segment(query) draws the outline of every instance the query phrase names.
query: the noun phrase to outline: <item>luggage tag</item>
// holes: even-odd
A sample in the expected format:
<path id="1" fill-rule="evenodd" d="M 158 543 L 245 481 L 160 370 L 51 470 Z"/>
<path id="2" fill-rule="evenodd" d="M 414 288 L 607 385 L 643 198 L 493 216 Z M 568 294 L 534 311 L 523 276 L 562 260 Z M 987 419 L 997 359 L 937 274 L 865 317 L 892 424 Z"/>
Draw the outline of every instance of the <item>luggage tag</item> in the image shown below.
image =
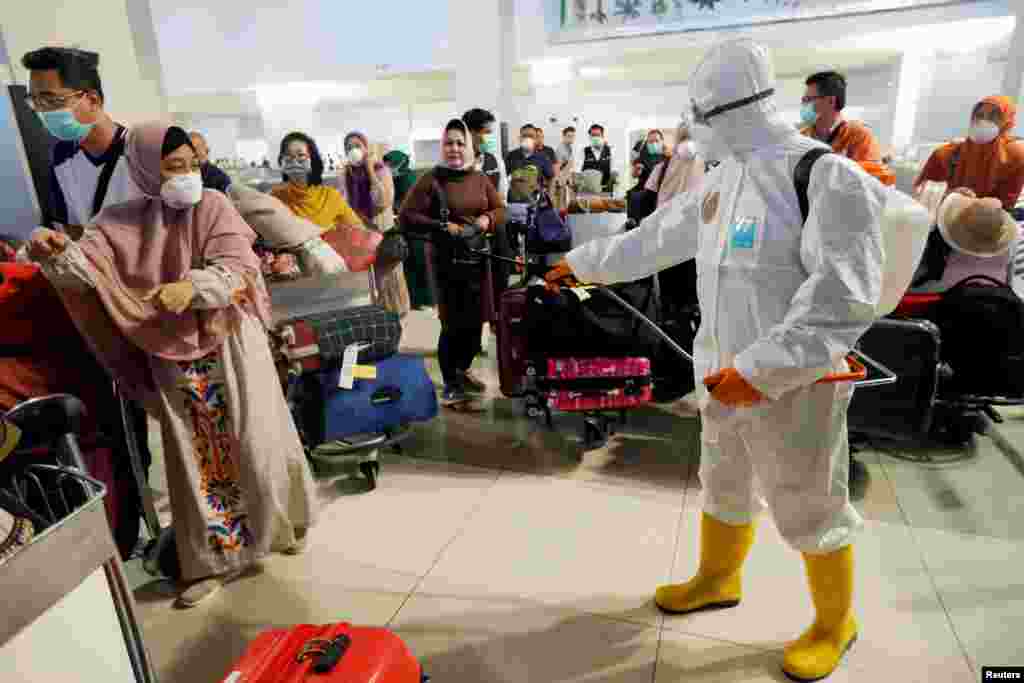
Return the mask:
<path id="1" fill-rule="evenodd" d="M 363 342 L 357 342 L 346 347 L 343 357 L 343 362 L 339 379 L 338 388 L 349 390 L 353 389 L 356 376 L 356 368 L 366 366 L 357 366 L 358 355 L 361 350 L 370 346 L 370 344 Z"/>
<path id="2" fill-rule="evenodd" d="M 578 298 L 581 303 L 587 301 L 591 296 L 588 290 L 592 287 L 582 287 L 574 287 L 569 290 Z"/>

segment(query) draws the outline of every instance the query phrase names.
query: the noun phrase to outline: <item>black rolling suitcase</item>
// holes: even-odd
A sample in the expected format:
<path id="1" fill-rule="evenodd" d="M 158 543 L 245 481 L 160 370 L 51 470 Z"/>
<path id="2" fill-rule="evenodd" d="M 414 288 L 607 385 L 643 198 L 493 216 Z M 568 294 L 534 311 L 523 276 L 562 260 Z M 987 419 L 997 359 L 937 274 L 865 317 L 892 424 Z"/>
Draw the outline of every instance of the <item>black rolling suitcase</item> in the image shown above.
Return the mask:
<path id="1" fill-rule="evenodd" d="M 936 401 L 942 366 L 940 358 L 940 335 L 937 326 L 927 321 L 883 318 L 877 321 L 863 336 L 858 344 L 860 350 L 896 374 L 899 379 L 895 383 L 855 392 L 848 413 L 849 431 L 854 434 L 870 437 L 904 440 L 920 440 L 928 437 L 935 419 Z"/>

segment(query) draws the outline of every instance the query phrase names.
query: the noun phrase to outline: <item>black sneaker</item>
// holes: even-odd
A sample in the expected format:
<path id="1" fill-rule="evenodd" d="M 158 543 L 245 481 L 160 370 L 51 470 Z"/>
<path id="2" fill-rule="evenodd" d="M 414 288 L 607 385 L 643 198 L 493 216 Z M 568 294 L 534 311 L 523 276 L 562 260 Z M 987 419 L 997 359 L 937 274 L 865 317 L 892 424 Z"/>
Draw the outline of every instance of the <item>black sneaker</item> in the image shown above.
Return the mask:
<path id="1" fill-rule="evenodd" d="M 441 399 L 443 406 L 451 406 L 466 402 L 470 400 L 469 396 L 465 391 L 462 386 L 456 385 L 446 385 L 442 393 Z"/>
<path id="2" fill-rule="evenodd" d="M 477 379 L 471 372 L 468 371 L 461 374 L 461 379 L 466 392 L 470 393 L 479 394 L 486 393 L 487 388 L 485 384 Z"/>

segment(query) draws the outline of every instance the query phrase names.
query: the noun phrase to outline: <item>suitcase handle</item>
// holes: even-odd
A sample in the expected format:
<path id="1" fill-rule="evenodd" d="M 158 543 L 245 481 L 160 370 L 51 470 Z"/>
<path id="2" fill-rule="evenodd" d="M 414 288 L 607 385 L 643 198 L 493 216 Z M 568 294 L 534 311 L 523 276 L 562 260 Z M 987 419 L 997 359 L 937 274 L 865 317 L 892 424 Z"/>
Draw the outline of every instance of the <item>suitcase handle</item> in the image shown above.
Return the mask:
<path id="1" fill-rule="evenodd" d="M 375 406 L 396 403 L 400 402 L 402 398 L 402 390 L 396 386 L 385 386 L 377 390 L 372 394 L 370 399 L 371 405 Z"/>
<path id="2" fill-rule="evenodd" d="M 318 638 L 308 641 L 296 657 L 296 661 L 300 663 L 308 657 L 316 657 L 312 668 L 314 672 L 321 674 L 331 672 L 348 650 L 352 642 L 351 638 L 345 634 L 340 634 L 331 640 Z"/>

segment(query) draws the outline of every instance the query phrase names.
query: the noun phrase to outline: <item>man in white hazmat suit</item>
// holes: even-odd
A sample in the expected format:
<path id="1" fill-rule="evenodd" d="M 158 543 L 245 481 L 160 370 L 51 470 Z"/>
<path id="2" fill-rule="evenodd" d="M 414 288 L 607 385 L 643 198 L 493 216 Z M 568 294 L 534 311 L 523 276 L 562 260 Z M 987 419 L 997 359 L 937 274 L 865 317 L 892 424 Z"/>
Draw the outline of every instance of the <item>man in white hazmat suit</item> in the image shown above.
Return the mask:
<path id="1" fill-rule="evenodd" d="M 816 618 L 813 625 L 784 651 L 783 669 L 792 679 L 815 680 L 829 676 L 856 637 L 857 627 L 852 608 L 853 574 L 852 539 L 864 522 L 849 502 L 847 412 L 853 388 L 849 382 L 814 383 L 828 374 L 848 371 L 845 355 L 872 323 L 881 292 L 884 259 L 880 221 L 885 203 L 885 189 L 854 163 L 835 154 L 822 157 L 813 164 L 808 190 L 809 216 L 804 224 L 794 184 L 794 168 L 805 153 L 822 145 L 802 135 L 777 113 L 774 101 L 774 73 L 766 49 L 745 39 L 723 43 L 710 50 L 690 81 L 695 119 L 730 155 L 707 177 L 702 190 L 678 197 L 655 212 L 634 231 L 576 248 L 547 277 L 554 282 L 572 273 L 581 282 L 610 283 L 638 280 L 696 256 L 702 321 L 695 345 L 695 373 L 704 408 L 700 476 L 705 496 L 701 529 L 701 552 L 699 573 L 687 583 L 658 588 L 655 599 L 661 609 L 673 613 L 737 605 L 741 598 L 741 570 L 753 540 L 755 516 L 767 505 L 784 540 L 803 554 Z"/>

